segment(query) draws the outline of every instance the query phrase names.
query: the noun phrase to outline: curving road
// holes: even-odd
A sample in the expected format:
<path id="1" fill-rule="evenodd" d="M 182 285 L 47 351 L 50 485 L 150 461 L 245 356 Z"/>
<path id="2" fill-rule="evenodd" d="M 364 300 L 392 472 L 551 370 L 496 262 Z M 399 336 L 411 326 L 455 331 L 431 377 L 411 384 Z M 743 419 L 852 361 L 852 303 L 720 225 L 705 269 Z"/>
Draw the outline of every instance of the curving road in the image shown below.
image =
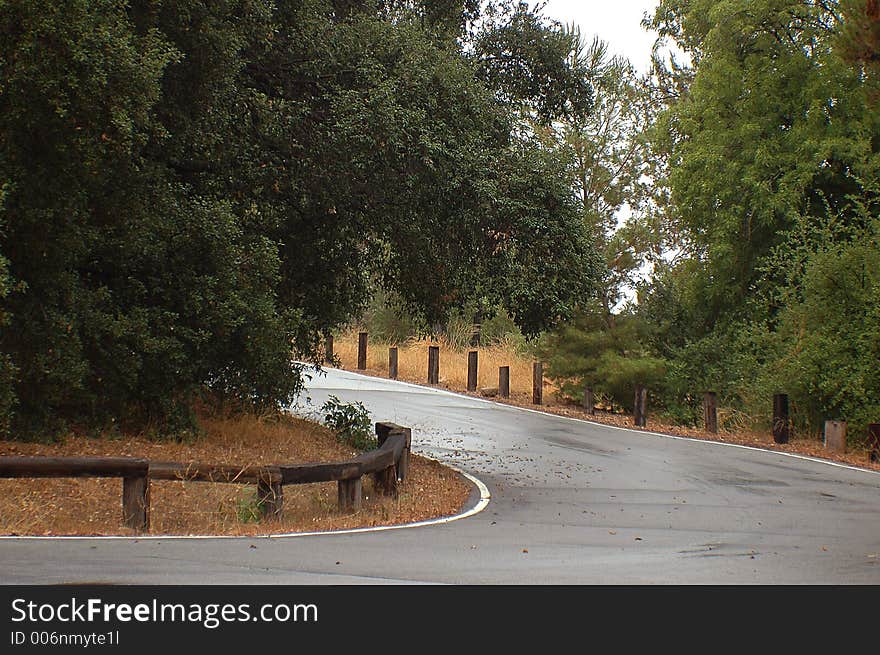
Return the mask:
<path id="1" fill-rule="evenodd" d="M 630 431 L 514 408 L 438 390 L 331 370 L 311 381 L 308 394 L 315 408 L 329 395 L 364 402 L 375 418 L 413 427 L 414 451 L 435 456 L 481 478 L 493 496 L 487 508 L 474 516 L 440 525 L 364 533 L 260 539 L 0 539 L 0 583 L 115 583 L 346 584 L 386 582 L 552 584 L 801 584 L 880 584 L 880 474 L 769 452 Z"/>

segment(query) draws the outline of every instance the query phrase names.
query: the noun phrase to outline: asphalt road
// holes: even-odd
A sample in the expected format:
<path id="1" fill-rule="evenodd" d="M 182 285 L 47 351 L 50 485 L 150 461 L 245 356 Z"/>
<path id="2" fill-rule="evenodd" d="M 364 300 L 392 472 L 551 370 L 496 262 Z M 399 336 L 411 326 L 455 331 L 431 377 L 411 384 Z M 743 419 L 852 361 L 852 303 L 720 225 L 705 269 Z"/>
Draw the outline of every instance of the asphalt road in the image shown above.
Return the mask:
<path id="1" fill-rule="evenodd" d="M 492 494 L 488 507 L 474 516 L 440 525 L 365 533 L 261 539 L 0 539 L 0 583 L 355 584 L 362 583 L 591 584 L 880 584 L 880 474 L 757 450 L 623 430 L 505 406 L 437 390 L 335 371 L 314 379 L 299 411 L 317 408 L 331 393 L 346 401 L 361 400 L 377 419 L 413 427 L 414 451 L 440 458 L 482 479 Z"/>

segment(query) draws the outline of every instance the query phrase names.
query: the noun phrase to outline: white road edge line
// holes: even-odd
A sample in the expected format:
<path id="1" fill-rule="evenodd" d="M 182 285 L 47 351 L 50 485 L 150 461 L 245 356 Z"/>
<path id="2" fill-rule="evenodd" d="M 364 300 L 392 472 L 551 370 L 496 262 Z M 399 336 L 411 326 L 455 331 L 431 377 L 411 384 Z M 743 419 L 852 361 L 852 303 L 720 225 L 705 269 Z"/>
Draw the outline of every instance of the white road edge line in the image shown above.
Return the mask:
<path id="1" fill-rule="evenodd" d="M 113 535 L 54 535 L 50 536 L 26 535 L 0 535 L 0 541 L 17 540 L 64 541 L 124 540 L 133 542 L 142 541 L 193 540 L 222 539 L 227 540 L 232 539 L 247 540 L 330 536 L 365 533 L 441 525 L 473 516 L 483 511 L 489 504 L 491 497 L 488 487 L 477 477 L 457 467 L 424 455 L 418 456 L 436 461 L 457 472 L 475 485 L 481 496 L 473 507 L 458 514 L 410 523 L 324 531 L 280 533 L 253 535 L 157 535 L 135 536 Z"/>
<path id="2" fill-rule="evenodd" d="M 662 433 L 645 430 L 638 430 L 575 417 L 567 416 L 495 401 L 462 393 L 431 387 L 409 382 L 376 377 L 342 369 L 331 369 L 360 377 L 408 386 L 431 392 L 469 399 L 478 402 L 490 404 L 496 407 L 501 407 L 553 417 L 560 419 L 573 421 L 610 429 L 620 430 L 639 435 L 648 435 L 703 444 L 731 447 L 778 455 L 855 471 L 876 474 L 880 475 L 879 471 L 819 458 L 803 455 L 739 444 Z"/>

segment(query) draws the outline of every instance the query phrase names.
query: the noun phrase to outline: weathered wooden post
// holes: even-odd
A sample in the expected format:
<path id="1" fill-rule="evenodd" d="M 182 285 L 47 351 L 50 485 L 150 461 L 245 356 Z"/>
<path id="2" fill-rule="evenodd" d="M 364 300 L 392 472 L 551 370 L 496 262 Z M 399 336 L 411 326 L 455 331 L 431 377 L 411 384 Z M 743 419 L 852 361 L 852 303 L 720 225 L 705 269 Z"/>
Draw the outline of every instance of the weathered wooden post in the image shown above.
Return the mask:
<path id="1" fill-rule="evenodd" d="M 587 414 L 592 415 L 595 413 L 594 393 L 590 385 L 585 385 L 584 389 L 583 400 L 583 409 Z"/>
<path id="2" fill-rule="evenodd" d="M 354 511 L 360 509 L 362 497 L 362 477 L 358 477 L 350 479 L 338 481 L 338 506 L 341 511 Z"/>
<path id="3" fill-rule="evenodd" d="M 149 478 L 149 465 L 144 461 L 142 470 L 134 472 L 130 475 L 124 475 L 123 480 L 122 504 L 123 516 L 123 524 L 140 532 L 145 532 L 149 530 L 150 485 Z"/>
<path id="4" fill-rule="evenodd" d="M 272 519 L 281 519 L 283 508 L 283 490 L 280 469 L 276 470 L 270 469 L 260 476 L 257 482 L 257 501 L 261 511 L 262 516 Z"/>
<path id="5" fill-rule="evenodd" d="M 406 438 L 405 445 L 397 464 L 397 475 L 399 480 L 402 481 L 406 480 L 408 474 L 411 449 L 412 435 L 411 428 L 404 428 L 405 440 Z"/>
<path id="6" fill-rule="evenodd" d="M 703 396 L 703 403 L 704 425 L 706 431 L 712 433 L 718 433 L 717 414 L 717 396 L 716 392 L 705 392 Z"/>
<path id="7" fill-rule="evenodd" d="M 501 366 L 499 369 L 499 396 L 503 398 L 510 398 L 510 366 Z"/>
<path id="8" fill-rule="evenodd" d="M 880 460 L 880 423 L 872 423 L 868 425 L 868 446 L 870 450 L 870 461 L 874 462 Z"/>
<path id="9" fill-rule="evenodd" d="M 367 332 L 360 332 L 358 338 L 358 349 L 357 368 L 364 371 L 367 367 L 367 339 L 368 337 Z"/>
<path id="10" fill-rule="evenodd" d="M 636 385 L 634 397 L 634 412 L 633 416 L 634 420 L 634 425 L 640 427 L 646 427 L 646 407 L 647 391 L 644 385 Z"/>
<path id="11" fill-rule="evenodd" d="M 779 444 L 788 443 L 790 435 L 789 403 L 787 394 L 775 394 L 773 398 L 773 416 L 772 431 L 774 442 Z"/>
<path id="12" fill-rule="evenodd" d="M 468 355 L 467 390 L 470 391 L 475 391 L 477 387 L 478 359 L 478 351 L 470 351 Z"/>
<path id="13" fill-rule="evenodd" d="M 844 453 L 846 449 L 846 440 L 847 424 L 845 421 L 831 420 L 826 420 L 824 426 L 824 445 L 827 450 L 840 453 Z"/>
<path id="14" fill-rule="evenodd" d="M 373 474 L 374 484 L 374 488 L 380 495 L 389 496 L 396 499 L 399 495 L 398 482 L 398 475 L 396 465 L 392 465 Z"/>
<path id="15" fill-rule="evenodd" d="M 334 343 L 333 336 L 328 334 L 325 338 L 325 363 L 332 364 L 334 363 Z"/>
<path id="16" fill-rule="evenodd" d="M 396 380 L 398 377 L 398 347 L 389 347 L 389 378 Z"/>
<path id="17" fill-rule="evenodd" d="M 439 346 L 429 346 L 428 351 L 428 374 L 427 376 L 429 384 L 439 384 Z"/>
<path id="18" fill-rule="evenodd" d="M 408 474 L 409 460 L 411 449 L 412 433 L 411 429 L 394 424 L 383 422 L 377 422 L 375 425 L 375 430 L 379 447 L 381 447 L 389 436 L 393 433 L 402 433 L 405 438 L 405 444 L 396 466 L 397 479 L 401 481 L 405 480 Z"/>
<path id="19" fill-rule="evenodd" d="M 534 405 L 542 405 L 543 387 L 543 362 L 533 362 L 533 388 L 532 401 Z"/>

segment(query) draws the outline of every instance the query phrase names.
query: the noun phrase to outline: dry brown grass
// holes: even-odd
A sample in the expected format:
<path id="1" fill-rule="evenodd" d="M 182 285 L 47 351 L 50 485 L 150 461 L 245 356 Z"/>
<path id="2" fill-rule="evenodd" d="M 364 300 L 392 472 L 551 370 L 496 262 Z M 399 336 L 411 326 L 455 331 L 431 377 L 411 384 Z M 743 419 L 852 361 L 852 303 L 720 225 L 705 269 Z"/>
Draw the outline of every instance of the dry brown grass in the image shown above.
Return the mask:
<path id="1" fill-rule="evenodd" d="M 452 514 L 464 506 L 471 487 L 453 471 L 430 460 L 413 455 L 409 475 L 396 500 L 373 495 L 371 478 L 365 475 L 363 508 L 357 512 L 343 514 L 336 509 L 336 483 L 284 486 L 284 517 L 279 521 L 248 521 L 256 492 L 253 485 L 165 481 L 151 481 L 151 534 L 256 534 L 339 529 L 410 522 Z M 330 430 L 296 417 L 241 416 L 203 417 L 204 437 L 189 443 L 155 442 L 139 436 L 120 439 L 71 437 L 52 445 L 0 441 L 0 455 L 90 456 L 133 456 L 159 460 L 247 465 L 343 460 L 355 455 L 355 451 L 338 442 Z M 0 479 L 0 534 L 60 535 L 85 534 L 134 534 L 121 525 L 121 479 Z"/>
<path id="2" fill-rule="evenodd" d="M 601 423 L 634 429 L 631 416 L 606 412 L 588 415 L 578 406 L 569 403 L 556 396 L 552 383 L 544 380 L 543 397 L 544 403 L 540 407 L 532 404 L 532 360 L 517 354 L 512 347 L 494 346 L 479 349 L 478 389 L 498 386 L 498 366 L 509 365 L 511 369 L 511 399 L 493 398 L 498 402 Z M 673 424 L 651 416 L 650 409 L 645 430 L 667 434 L 743 445 L 819 458 L 880 471 L 880 462 L 872 462 L 867 449 L 852 449 L 843 454 L 826 450 L 821 442 L 814 438 L 795 436 L 788 444 L 776 444 L 769 432 L 762 432 L 748 427 L 748 417 L 727 421 L 737 428 L 713 434 L 701 429 Z M 399 345 L 399 379 L 426 385 L 427 375 L 427 349 L 429 345 L 440 345 L 440 387 L 466 394 L 467 378 L 467 351 L 456 350 L 442 341 L 411 340 Z M 371 342 L 367 346 L 367 368 L 363 373 L 384 377 L 388 376 L 388 347 L 393 344 Z M 355 371 L 357 362 L 357 332 L 339 336 L 333 346 L 344 368 Z M 723 423 L 725 409 L 719 407 L 719 418 Z"/>
<path id="3" fill-rule="evenodd" d="M 436 340 L 414 339 L 398 344 L 370 341 L 367 350 L 367 373 L 387 377 L 388 373 L 388 349 L 395 344 L 398 348 L 398 379 L 423 384 L 427 383 L 428 346 L 439 345 L 439 386 L 452 390 L 466 391 L 468 350 L 478 350 L 477 389 L 499 388 L 499 366 L 510 366 L 510 391 L 513 398 L 530 399 L 532 394 L 532 368 L 533 360 L 517 353 L 513 348 L 502 345 L 493 345 L 461 350 L 452 347 L 441 338 Z M 356 371 L 358 346 L 357 332 L 339 336 L 334 343 L 334 351 L 344 368 Z M 543 396 L 549 402 L 555 402 L 554 388 L 545 380 Z"/>

